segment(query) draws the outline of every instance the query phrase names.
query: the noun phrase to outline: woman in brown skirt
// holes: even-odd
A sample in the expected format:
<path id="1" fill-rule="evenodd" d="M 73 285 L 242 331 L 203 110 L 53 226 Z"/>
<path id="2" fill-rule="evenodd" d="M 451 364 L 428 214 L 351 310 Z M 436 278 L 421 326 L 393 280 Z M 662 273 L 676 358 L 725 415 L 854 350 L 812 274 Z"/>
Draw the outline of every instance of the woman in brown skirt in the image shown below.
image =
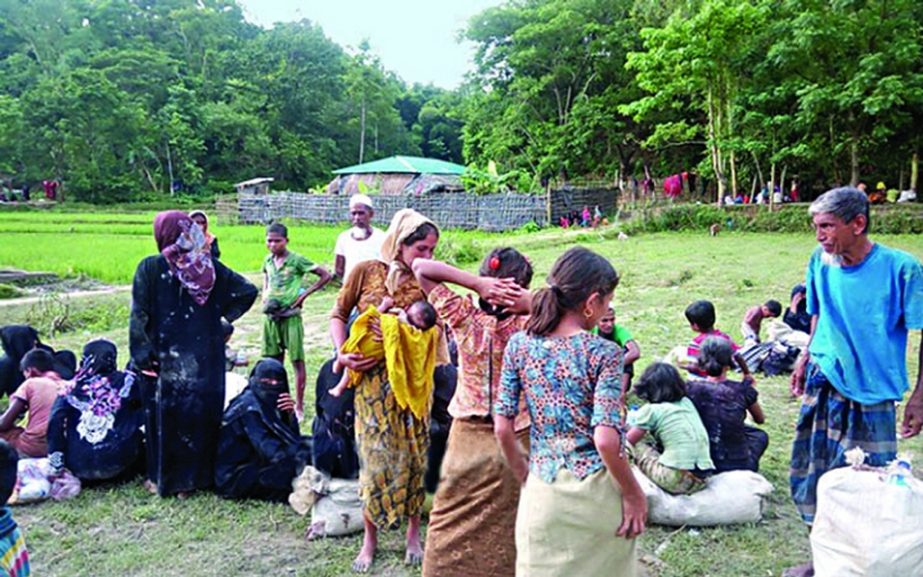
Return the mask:
<path id="1" fill-rule="evenodd" d="M 499 379 L 503 353 L 508 339 L 526 326 L 532 268 L 528 261 L 514 248 L 495 249 L 485 258 L 478 277 L 437 261 L 416 260 L 413 267 L 420 285 L 444 322 L 452 328 L 458 345 L 461 378 L 449 408 L 453 421 L 428 528 L 423 570 L 424 577 L 509 577 L 514 573 L 516 556 L 514 533 L 520 485 L 507 464 L 494 436 L 491 409 Z M 529 416 L 524 401 L 514 425 L 523 450 L 528 451 Z M 457 294 L 443 283 L 451 283 L 476 291 L 481 298 L 477 301 Z"/>

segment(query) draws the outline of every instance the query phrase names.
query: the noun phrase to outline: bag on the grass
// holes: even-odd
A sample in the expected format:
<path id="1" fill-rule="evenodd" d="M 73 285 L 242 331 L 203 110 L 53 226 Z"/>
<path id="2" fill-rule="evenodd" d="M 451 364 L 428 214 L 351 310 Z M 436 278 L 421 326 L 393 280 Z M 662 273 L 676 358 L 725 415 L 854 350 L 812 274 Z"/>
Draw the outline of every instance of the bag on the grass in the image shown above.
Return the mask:
<path id="1" fill-rule="evenodd" d="M 8 502 L 12 504 L 23 504 L 39 502 L 49 498 L 51 491 L 51 485 L 50 478 L 53 471 L 48 458 L 20 458 L 17 465 L 17 481 L 12 494 Z"/>
<path id="2" fill-rule="evenodd" d="M 817 508 L 813 527 L 810 536 L 816 577 L 902 577 L 923 574 L 923 482 L 907 476 L 901 485 L 890 484 L 881 471 L 857 470 L 847 467 L 830 470 L 820 478 L 817 489 Z"/>
<path id="3" fill-rule="evenodd" d="M 733 471 L 717 474 L 708 478 L 704 489 L 691 495 L 672 495 L 662 490 L 635 467 L 633 472 L 647 498 L 649 511 L 648 518 L 651 523 L 669 526 L 710 526 L 740 524 L 759 521 L 762 517 L 765 496 L 772 492 L 773 487 L 763 476 L 751 471 Z"/>
<path id="4" fill-rule="evenodd" d="M 293 482 L 293 491 L 289 498 L 289 503 L 299 514 L 304 515 L 310 510 L 312 515 L 312 521 L 307 533 L 308 539 L 345 535 L 360 532 L 363 528 L 362 504 L 359 495 L 359 485 L 357 480 L 333 479 L 309 465 Z"/>
<path id="5" fill-rule="evenodd" d="M 363 531 L 363 518 L 362 505 L 359 495 L 359 484 L 358 480 L 331 479 L 328 484 L 327 492 L 316 501 L 312 509 L 312 521 L 309 533 L 309 538 L 315 538 L 347 535 Z"/>

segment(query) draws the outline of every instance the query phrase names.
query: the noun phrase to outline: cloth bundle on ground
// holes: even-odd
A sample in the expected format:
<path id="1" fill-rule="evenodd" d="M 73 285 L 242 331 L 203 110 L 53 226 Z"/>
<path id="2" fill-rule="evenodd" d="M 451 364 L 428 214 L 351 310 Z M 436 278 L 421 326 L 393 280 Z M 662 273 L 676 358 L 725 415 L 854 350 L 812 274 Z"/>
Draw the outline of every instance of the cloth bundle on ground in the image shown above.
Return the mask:
<path id="1" fill-rule="evenodd" d="M 755 472 L 739 470 L 714 475 L 708 478 L 704 489 L 691 495 L 672 495 L 661 489 L 635 467 L 633 472 L 647 498 L 649 510 L 648 517 L 650 523 L 669 526 L 710 526 L 740 524 L 759 521 L 762 517 L 765 496 L 772 492 L 773 487 L 764 477 Z"/>
<path id="2" fill-rule="evenodd" d="M 919 575 L 923 566 L 923 483 L 907 475 L 899 484 L 888 483 L 885 475 L 877 470 L 855 470 L 849 467 L 830 470 L 820 478 L 817 490 L 817 508 L 810 537 L 816 577 L 885 577 Z"/>
<path id="3" fill-rule="evenodd" d="M 36 347 L 42 348 L 54 354 L 54 370 L 65 380 L 73 378 L 77 363 L 76 356 L 70 351 L 64 350 L 55 352 L 51 347 L 40 343 L 38 332 L 29 325 L 8 325 L 0 329 L 0 342 L 5 356 L 0 359 L 0 396 L 12 394 L 24 382 L 25 378 L 20 369 L 21 361 L 28 351 Z"/>
<path id="4" fill-rule="evenodd" d="M 418 419 L 426 419 L 434 384 L 433 376 L 435 368 L 437 347 L 439 340 L 439 330 L 435 328 L 422 331 L 402 322 L 394 315 L 380 313 L 376 307 L 370 307 L 357 317 L 350 330 L 350 336 L 340 349 L 344 353 L 360 353 L 367 357 L 385 360 L 390 385 L 399 407 L 410 409 Z M 377 319 L 381 325 L 381 341 L 371 332 L 370 323 Z M 356 386 L 362 378 L 362 374 L 349 369 L 349 378 L 351 385 Z M 414 375 L 425 375 L 421 380 L 413 379 Z"/>
<path id="5" fill-rule="evenodd" d="M 307 533 L 308 540 L 332 536 L 347 535 L 361 531 L 363 527 L 362 506 L 359 496 L 359 485 L 357 480 L 331 479 L 313 467 L 307 466 L 293 483 L 293 490 L 289 497 L 289 503 L 297 513 L 305 516 L 310 509 L 312 516 L 312 521 Z"/>
<path id="6" fill-rule="evenodd" d="M 791 372 L 799 354 L 806 348 L 810 339 L 810 335 L 799 330 L 795 330 L 783 322 L 776 320 L 770 323 L 768 329 L 768 340 L 749 347 L 741 352 L 748 366 L 752 372 L 761 371 L 770 376 Z"/>
<path id="7" fill-rule="evenodd" d="M 245 376 L 230 371 L 225 373 L 225 390 L 224 409 L 227 409 L 231 402 L 246 389 L 248 382 Z"/>
<path id="8" fill-rule="evenodd" d="M 282 412 L 277 405 L 280 395 L 288 392 L 287 375 L 283 364 L 274 359 L 263 359 L 253 368 L 247 389 L 232 401 L 224 415 L 219 440 L 215 471 L 215 486 L 218 494 L 230 498 L 253 498 L 284 502 L 291 492 L 292 481 L 310 461 L 311 450 L 310 439 L 301 435 L 293 412 Z"/>
<path id="9" fill-rule="evenodd" d="M 35 503 L 51 498 L 58 501 L 72 498 L 78 495 L 81 489 L 81 484 L 79 479 L 66 470 L 56 474 L 48 458 L 20 458 L 17 465 L 17 482 L 7 503 L 11 505 Z"/>
<path id="10" fill-rule="evenodd" d="M 53 405 L 48 427 L 48 454 L 55 471 L 59 473 L 66 468 L 80 479 L 97 481 L 111 479 L 141 470 L 144 437 L 142 429 L 144 413 L 140 391 L 133 371 L 117 371 L 117 348 L 112 342 L 100 339 L 89 342 L 84 348 L 81 366 L 74 381 L 69 383 Z"/>

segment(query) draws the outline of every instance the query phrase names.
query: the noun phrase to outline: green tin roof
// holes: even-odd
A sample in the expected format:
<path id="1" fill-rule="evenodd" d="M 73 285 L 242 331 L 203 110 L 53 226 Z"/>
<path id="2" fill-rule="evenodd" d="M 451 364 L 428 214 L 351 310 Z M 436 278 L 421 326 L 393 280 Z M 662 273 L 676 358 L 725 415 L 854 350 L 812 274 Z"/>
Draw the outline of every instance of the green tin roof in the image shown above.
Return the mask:
<path id="1" fill-rule="evenodd" d="M 408 156 L 394 156 L 391 157 L 353 166 L 343 168 L 333 171 L 334 174 L 379 173 L 414 173 L 437 174 L 451 174 L 460 175 L 465 172 L 465 166 L 437 159 Z"/>

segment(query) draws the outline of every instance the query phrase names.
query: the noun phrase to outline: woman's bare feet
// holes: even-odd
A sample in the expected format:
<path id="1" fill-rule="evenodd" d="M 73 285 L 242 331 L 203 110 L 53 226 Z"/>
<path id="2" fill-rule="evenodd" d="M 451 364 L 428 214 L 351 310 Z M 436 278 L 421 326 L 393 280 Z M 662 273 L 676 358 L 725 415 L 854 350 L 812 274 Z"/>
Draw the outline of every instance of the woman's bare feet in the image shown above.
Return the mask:
<path id="1" fill-rule="evenodd" d="M 154 495 L 158 494 L 158 486 L 149 479 L 144 479 L 143 486 L 145 490 Z"/>
<path id="2" fill-rule="evenodd" d="M 406 537 L 407 542 L 406 547 L 405 564 L 412 565 L 418 565 L 422 564 L 424 551 L 420 536 L 420 517 L 410 517 Z"/>
<path id="3" fill-rule="evenodd" d="M 364 525 L 365 529 L 363 543 L 361 550 L 353 562 L 351 567 L 353 572 L 358 573 L 367 573 L 371 567 L 377 547 L 377 528 L 368 520 L 364 518 Z"/>

